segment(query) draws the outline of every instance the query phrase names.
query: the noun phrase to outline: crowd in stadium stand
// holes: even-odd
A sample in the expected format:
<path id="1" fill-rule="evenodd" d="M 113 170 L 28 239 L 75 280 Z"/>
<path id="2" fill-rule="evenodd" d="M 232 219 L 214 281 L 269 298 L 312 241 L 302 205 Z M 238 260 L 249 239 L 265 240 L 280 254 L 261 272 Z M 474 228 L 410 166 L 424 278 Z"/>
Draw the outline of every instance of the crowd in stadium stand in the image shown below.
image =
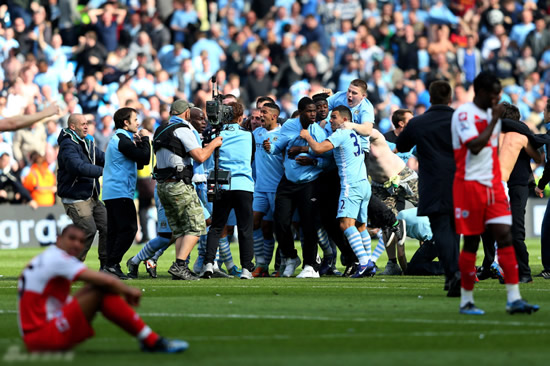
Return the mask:
<path id="1" fill-rule="evenodd" d="M 543 113 L 550 88 L 550 32 L 547 25 L 548 1 L 482 0 L 405 0 L 401 1 L 347 0 L 130 0 L 124 1 L 84 0 L 11 0 L 0 6 L 0 117 L 5 118 L 21 114 L 32 114 L 55 101 L 62 107 L 62 118 L 46 120 L 27 129 L 0 134 L 3 175 L 23 182 L 39 161 L 55 171 L 57 141 L 61 128 L 66 127 L 68 113 L 84 113 L 90 124 L 89 133 L 104 150 L 113 130 L 113 113 L 123 106 L 139 110 L 139 119 L 157 125 L 168 118 L 169 105 L 176 99 L 186 99 L 202 109 L 211 97 L 211 77 L 215 76 L 223 94 L 233 94 L 244 103 L 247 115 L 253 114 L 255 101 L 260 96 L 272 96 L 281 108 L 281 118 L 289 118 L 301 97 L 318 93 L 324 89 L 345 90 L 352 79 L 364 79 L 368 85 L 368 97 L 375 109 L 375 125 L 382 133 L 392 129 L 391 116 L 396 109 L 407 108 L 419 116 L 429 107 L 428 88 L 433 80 L 444 79 L 450 82 L 454 92 L 453 108 L 473 99 L 472 81 L 481 70 L 488 70 L 496 74 L 504 87 L 503 100 L 518 106 L 523 121 L 536 133 L 546 132 Z M 24 203 L 35 201 L 18 185 L 5 195 L 5 185 L 0 190 L 0 202 Z M 54 204 L 50 197 L 42 200 L 43 205 Z M 50 184 L 51 196 L 55 196 L 55 184 Z"/>

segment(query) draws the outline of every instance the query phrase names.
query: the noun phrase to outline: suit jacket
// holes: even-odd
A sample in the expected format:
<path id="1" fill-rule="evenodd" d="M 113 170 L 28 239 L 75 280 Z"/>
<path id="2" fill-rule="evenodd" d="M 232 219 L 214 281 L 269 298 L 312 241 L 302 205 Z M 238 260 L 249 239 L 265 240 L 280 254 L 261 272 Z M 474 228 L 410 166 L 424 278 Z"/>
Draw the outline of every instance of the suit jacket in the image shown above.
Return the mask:
<path id="1" fill-rule="evenodd" d="M 454 109 L 445 105 L 433 105 L 422 115 L 412 118 L 397 138 L 396 145 L 399 152 L 408 152 L 416 145 L 416 155 L 419 161 L 419 178 L 418 182 L 419 196 L 418 215 L 423 216 L 440 213 L 453 213 L 453 207 L 452 188 L 456 166 L 455 165 L 451 134 L 451 121 Z"/>

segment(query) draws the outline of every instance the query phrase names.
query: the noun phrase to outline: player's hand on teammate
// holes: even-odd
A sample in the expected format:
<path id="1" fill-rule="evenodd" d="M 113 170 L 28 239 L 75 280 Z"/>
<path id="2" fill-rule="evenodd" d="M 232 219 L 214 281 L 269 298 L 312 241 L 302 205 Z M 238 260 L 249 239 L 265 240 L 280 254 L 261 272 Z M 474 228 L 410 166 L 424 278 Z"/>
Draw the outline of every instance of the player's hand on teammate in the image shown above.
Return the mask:
<path id="1" fill-rule="evenodd" d="M 295 160 L 298 164 L 304 166 L 315 165 L 316 159 L 312 158 L 308 156 L 297 156 Z"/>
<path id="2" fill-rule="evenodd" d="M 306 129 L 302 129 L 300 133 L 300 137 L 306 140 L 310 137 L 310 134 L 308 130 Z"/>
<path id="3" fill-rule="evenodd" d="M 538 186 L 536 187 L 535 188 L 535 192 L 536 196 L 541 197 L 539 198 L 543 198 L 543 190 L 541 190 Z"/>
<path id="4" fill-rule="evenodd" d="M 288 151 L 288 157 L 290 158 L 294 158 L 301 153 L 305 153 L 308 151 L 308 147 L 306 146 L 292 146 Z"/>
<path id="5" fill-rule="evenodd" d="M 264 139 L 263 146 L 264 150 L 268 152 L 272 151 L 271 150 L 271 143 L 269 138 L 265 140 Z"/>
<path id="6" fill-rule="evenodd" d="M 349 130 L 353 129 L 353 122 L 345 122 L 340 125 L 340 129 L 344 129 Z"/>

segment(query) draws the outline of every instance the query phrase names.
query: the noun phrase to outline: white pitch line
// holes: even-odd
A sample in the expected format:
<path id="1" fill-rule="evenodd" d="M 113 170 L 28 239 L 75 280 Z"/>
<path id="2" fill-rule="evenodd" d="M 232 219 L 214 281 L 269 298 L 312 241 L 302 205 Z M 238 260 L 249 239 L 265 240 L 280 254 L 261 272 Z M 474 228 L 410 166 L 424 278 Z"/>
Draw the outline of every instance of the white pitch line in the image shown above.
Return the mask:
<path id="1" fill-rule="evenodd" d="M 141 316 L 146 317 L 183 318 L 205 318 L 228 319 L 242 319 L 259 320 L 263 319 L 272 320 L 290 320 L 313 321 L 342 322 L 381 322 L 404 323 L 437 324 L 476 325 L 488 325 L 507 326 L 522 327 L 526 326 L 543 328 L 550 327 L 550 323 L 535 322 L 537 323 L 517 321 L 484 320 L 478 318 L 474 319 L 454 320 L 448 320 L 440 319 L 440 320 L 416 318 L 398 318 L 386 319 L 364 318 L 341 318 L 318 316 L 284 315 L 265 314 L 261 315 L 253 314 L 220 314 L 198 313 L 160 313 L 155 312 L 151 313 L 140 313 Z M 17 310 L 4 310 L 0 309 L 0 314 L 17 314 Z"/>
<path id="2" fill-rule="evenodd" d="M 539 322 L 535 323 L 516 321 L 506 321 L 475 319 L 470 320 L 466 319 L 462 320 L 444 320 L 400 318 L 384 319 L 362 318 L 342 318 L 315 316 L 283 315 L 274 315 L 266 314 L 262 315 L 248 314 L 212 314 L 190 313 L 186 314 L 178 313 L 140 313 L 141 316 L 146 317 L 188 318 L 205 318 L 238 319 L 247 319 L 256 320 L 260 319 L 279 320 L 325 321 L 336 322 L 385 322 L 402 323 L 441 324 L 451 324 L 462 325 L 466 324 L 477 325 L 491 325 L 514 326 L 521 327 L 525 326 L 540 327 L 545 328 L 550 327 L 550 323 L 543 323 Z"/>
<path id="3" fill-rule="evenodd" d="M 439 332 L 435 331 L 415 332 L 380 332 L 358 333 L 353 330 L 343 333 L 306 334 L 306 335 L 293 333 L 289 334 L 251 335 L 234 335 L 202 336 L 195 336 L 181 335 L 187 342 L 236 341 L 259 341 L 282 340 L 304 339 L 305 336 L 309 339 L 354 338 L 361 337 L 374 338 L 379 338 L 432 337 L 474 337 L 480 339 L 486 338 L 488 336 L 519 335 L 543 335 L 550 334 L 550 329 L 532 330 L 492 330 L 482 331 L 478 330 L 466 331 L 443 331 Z M 96 340 L 105 343 L 116 341 L 120 341 L 120 339 L 101 337 Z"/>

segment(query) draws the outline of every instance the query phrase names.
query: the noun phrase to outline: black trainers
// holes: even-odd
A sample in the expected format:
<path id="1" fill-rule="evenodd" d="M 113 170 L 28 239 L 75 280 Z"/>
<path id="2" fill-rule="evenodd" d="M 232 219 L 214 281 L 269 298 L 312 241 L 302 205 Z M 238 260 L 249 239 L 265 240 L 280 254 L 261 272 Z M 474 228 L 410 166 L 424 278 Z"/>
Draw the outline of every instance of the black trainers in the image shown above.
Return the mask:
<path id="1" fill-rule="evenodd" d="M 147 346 L 141 341 L 141 347 L 142 351 L 146 352 L 165 353 L 177 353 L 182 352 L 188 349 L 189 345 L 186 341 L 174 339 L 170 340 L 162 337 L 160 337 L 152 348 Z"/>
<path id="2" fill-rule="evenodd" d="M 127 273 L 128 278 L 133 279 L 137 279 L 138 277 L 138 273 L 139 265 L 133 264 L 132 261 L 133 257 L 132 257 L 127 261 L 128 275 Z"/>
<path id="3" fill-rule="evenodd" d="M 215 278 L 227 278 L 229 279 L 234 278 L 233 276 L 226 273 L 222 270 L 218 268 L 214 268 L 213 271 L 212 277 Z"/>
<path id="4" fill-rule="evenodd" d="M 545 279 L 550 279 L 550 271 L 548 270 L 544 270 L 539 274 L 534 277 L 541 277 Z"/>
<path id="5" fill-rule="evenodd" d="M 181 266 L 180 266 L 175 262 L 173 262 L 172 266 L 169 268 L 168 273 L 172 275 L 172 279 L 175 280 L 199 280 L 199 277 L 198 277 L 188 269 L 187 265 Z"/>
<path id="6" fill-rule="evenodd" d="M 156 260 L 152 259 L 149 259 L 143 262 L 145 266 L 147 272 L 151 278 L 157 278 L 157 264 Z"/>
<path id="7" fill-rule="evenodd" d="M 120 264 L 117 264 L 112 266 L 105 265 L 102 271 L 109 274 L 113 275 L 117 277 L 121 280 L 128 280 L 128 279 L 127 275 L 122 272 Z"/>
<path id="8" fill-rule="evenodd" d="M 356 272 L 359 265 L 359 263 L 353 263 L 353 264 L 346 266 L 346 268 L 342 275 L 342 277 L 349 277 L 353 275 Z"/>

